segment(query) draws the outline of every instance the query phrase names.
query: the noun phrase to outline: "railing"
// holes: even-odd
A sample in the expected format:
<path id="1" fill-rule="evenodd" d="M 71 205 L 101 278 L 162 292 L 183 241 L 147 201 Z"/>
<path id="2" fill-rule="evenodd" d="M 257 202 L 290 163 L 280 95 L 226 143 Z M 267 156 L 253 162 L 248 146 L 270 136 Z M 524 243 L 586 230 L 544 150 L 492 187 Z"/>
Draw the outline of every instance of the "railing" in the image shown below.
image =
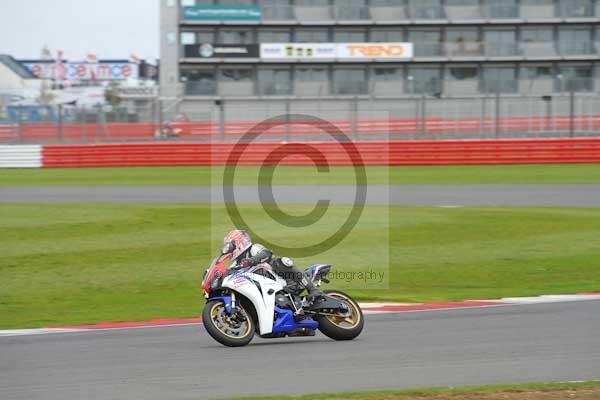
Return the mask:
<path id="1" fill-rule="evenodd" d="M 440 42 L 416 42 L 414 48 L 414 55 L 417 57 L 437 57 L 445 55 L 444 48 L 444 44 Z"/>
<path id="2" fill-rule="evenodd" d="M 333 14 L 337 20 L 366 20 L 371 19 L 371 16 L 369 7 L 361 6 L 349 6 L 345 7 L 333 7 Z"/>
<path id="3" fill-rule="evenodd" d="M 365 90 L 364 84 L 357 82 L 343 82 L 344 97 L 323 100 L 280 98 L 270 99 L 266 97 L 253 99 L 235 98 L 222 99 L 217 103 L 213 101 L 197 102 L 187 99 L 178 104 L 175 110 L 167 111 L 168 104 L 156 103 L 146 109 L 129 112 L 125 118 L 108 117 L 116 113 L 110 110 L 75 108 L 51 121 L 40 122 L 26 121 L 0 126 L 0 143 L 80 143 L 173 140 L 199 141 L 216 140 L 234 141 L 240 139 L 258 122 L 288 113 L 310 115 L 326 120 L 354 139 L 367 140 L 412 140 L 437 139 L 558 137 L 573 136 L 600 136 L 600 98 L 599 94 L 567 93 L 570 89 L 589 84 L 591 80 L 565 80 L 565 94 L 559 94 L 552 90 L 552 81 L 547 79 L 525 81 L 508 80 L 485 83 L 489 95 L 451 98 L 441 98 L 432 93 L 428 94 L 416 93 L 412 96 L 379 98 L 360 96 L 355 93 Z M 291 139 L 304 140 L 328 140 L 320 129 L 297 124 L 289 127 L 277 126 L 265 133 L 264 140 L 278 141 Z M 524 96 L 513 93 L 499 95 L 496 91 L 514 91 L 518 86 L 519 90 L 539 94 Z M 432 80 L 414 85 L 434 90 L 439 80 Z M 464 80 L 453 83 L 472 85 L 474 81 Z M 410 83 L 406 82 L 405 90 L 409 91 Z"/>
<path id="4" fill-rule="evenodd" d="M 559 8 L 559 16 L 567 18 L 573 18 L 592 17 L 595 15 L 594 6 L 594 2 L 591 0 L 561 0 Z"/>
<path id="5" fill-rule="evenodd" d="M 514 42 L 485 42 L 485 52 L 486 56 L 494 57 L 511 56 L 517 56 L 522 54 L 521 50 L 518 43 Z"/>
<path id="6" fill-rule="evenodd" d="M 586 55 L 597 54 L 597 51 L 595 43 L 591 41 L 584 41 L 568 42 L 558 41 L 558 48 L 560 55 Z"/>
<path id="7" fill-rule="evenodd" d="M 424 20 L 444 20 L 449 19 L 457 21 L 486 18 L 493 19 L 513 19 L 517 18 L 534 19 L 573 18 L 588 18 L 597 16 L 593 0 L 563 0 L 557 5 L 525 5 L 517 6 L 513 5 L 491 4 L 479 6 L 441 6 L 415 5 L 403 7 L 394 6 L 397 15 L 402 15 L 401 19 Z M 335 6 L 300 6 L 278 5 L 263 5 L 262 10 L 262 21 L 327 20 L 356 21 L 374 19 L 379 19 L 379 13 L 373 13 L 372 9 L 383 9 L 387 7 L 375 6 L 347 6 L 343 7 Z"/>
<path id="8" fill-rule="evenodd" d="M 293 20 L 296 18 L 295 13 L 295 8 L 292 6 L 263 6 L 262 18 L 267 21 L 272 20 L 282 20 L 280 21 L 289 20 Z"/>
<path id="9" fill-rule="evenodd" d="M 422 5 L 424 6 L 413 6 L 409 8 L 409 15 L 412 19 L 419 20 L 431 20 L 446 19 L 446 14 L 444 7 L 434 7 L 428 6 Z"/>
<path id="10" fill-rule="evenodd" d="M 216 82 L 212 82 L 208 81 L 207 82 L 199 81 L 201 82 L 193 81 L 189 81 L 184 84 L 184 91 L 185 95 L 192 96 L 202 96 L 215 95 L 217 92 L 217 86 Z"/>
<path id="11" fill-rule="evenodd" d="M 556 91 L 561 92 L 592 92 L 594 89 L 594 80 L 591 78 L 563 78 L 565 77 L 556 79 L 555 84 Z"/>
<path id="12" fill-rule="evenodd" d="M 546 94 L 565 92 L 571 91 L 570 86 L 577 92 L 591 92 L 600 89 L 600 80 L 596 81 L 592 78 L 573 78 L 561 75 L 555 75 L 542 76 L 538 78 L 524 79 L 528 84 L 519 84 L 490 82 L 481 76 L 482 71 L 478 70 L 473 76 L 453 77 L 446 80 L 435 78 L 424 80 L 416 76 L 409 76 L 406 80 L 403 73 L 397 73 L 389 80 L 383 80 L 374 73 L 367 82 L 345 81 L 330 82 L 297 80 L 286 82 L 257 82 L 254 89 L 242 93 L 223 88 L 222 83 L 216 82 L 199 82 L 191 81 L 184 83 L 184 96 L 197 96 L 201 97 L 216 96 L 228 97 L 246 95 L 307 97 L 329 99 L 339 95 L 370 95 L 376 97 L 406 97 L 423 93 L 448 97 L 476 95 L 483 95 L 497 92 L 496 85 L 501 85 L 500 93 L 518 93 L 525 95 L 532 93 L 538 94 L 542 87 Z M 535 85 L 535 90 L 531 91 L 528 85 Z M 394 81 L 393 85 L 385 84 Z"/>
<path id="13" fill-rule="evenodd" d="M 489 95 L 491 94 L 506 93 L 518 93 L 518 81 L 515 79 L 508 79 L 506 80 L 484 80 L 482 83 L 482 92 Z"/>
<path id="14" fill-rule="evenodd" d="M 267 83 L 259 84 L 258 87 L 259 95 L 288 95 L 292 94 L 292 86 L 291 81 L 287 83 Z"/>
<path id="15" fill-rule="evenodd" d="M 520 17 L 520 10 L 518 6 L 509 6 L 497 4 L 491 4 L 483 7 L 483 14 L 486 18 L 495 19 L 512 19 Z"/>
<path id="16" fill-rule="evenodd" d="M 333 81 L 333 93 L 339 95 L 353 95 L 368 94 L 368 82 L 348 81 Z"/>
<path id="17" fill-rule="evenodd" d="M 458 57 L 481 56 L 484 54 L 484 44 L 480 42 L 472 41 L 458 41 L 454 42 L 446 42 L 444 46 L 445 48 L 445 54 L 449 57 Z"/>

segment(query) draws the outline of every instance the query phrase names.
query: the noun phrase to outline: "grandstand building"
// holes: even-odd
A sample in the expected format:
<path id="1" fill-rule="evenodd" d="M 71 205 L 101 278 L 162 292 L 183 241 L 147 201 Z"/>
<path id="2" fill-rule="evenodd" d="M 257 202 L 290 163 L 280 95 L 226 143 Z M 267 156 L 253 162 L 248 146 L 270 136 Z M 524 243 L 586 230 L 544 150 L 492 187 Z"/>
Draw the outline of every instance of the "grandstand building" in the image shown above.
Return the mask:
<path id="1" fill-rule="evenodd" d="M 480 96 L 493 94 L 542 96 L 571 92 L 600 92 L 600 0 L 231 0 L 161 0 L 161 88 L 163 97 L 182 98 L 194 104 L 221 99 L 233 99 L 250 101 L 287 98 L 298 99 L 320 98 L 330 101 L 349 97 L 366 98 L 398 98 L 431 95 L 438 97 Z M 348 45 L 354 46 L 354 54 L 348 54 Z"/>

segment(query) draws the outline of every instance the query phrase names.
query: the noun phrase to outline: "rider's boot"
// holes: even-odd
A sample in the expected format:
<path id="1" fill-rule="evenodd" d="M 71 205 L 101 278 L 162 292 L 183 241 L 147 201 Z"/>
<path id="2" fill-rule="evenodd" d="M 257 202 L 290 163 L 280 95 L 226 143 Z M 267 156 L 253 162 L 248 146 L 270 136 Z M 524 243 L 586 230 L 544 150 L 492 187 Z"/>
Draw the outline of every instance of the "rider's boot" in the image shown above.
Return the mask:
<path id="1" fill-rule="evenodd" d="M 310 280 L 305 278 L 302 283 L 303 283 L 305 288 L 308 292 L 308 296 L 306 296 L 306 300 L 310 303 L 313 303 L 323 297 L 323 292 Z"/>

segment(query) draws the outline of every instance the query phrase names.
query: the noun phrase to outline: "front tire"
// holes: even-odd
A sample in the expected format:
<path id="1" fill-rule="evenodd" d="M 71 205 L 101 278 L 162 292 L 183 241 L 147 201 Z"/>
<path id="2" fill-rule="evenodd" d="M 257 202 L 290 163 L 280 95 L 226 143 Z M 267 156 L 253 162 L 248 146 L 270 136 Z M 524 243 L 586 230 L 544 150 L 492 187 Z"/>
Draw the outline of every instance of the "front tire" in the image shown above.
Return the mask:
<path id="1" fill-rule="evenodd" d="M 364 327 L 364 317 L 361 309 L 357 302 L 348 295 L 339 291 L 324 291 L 325 294 L 343 302 L 347 305 L 351 313 L 349 317 L 340 317 L 322 316 L 318 317 L 319 326 L 319 330 L 328 337 L 337 341 L 343 341 L 352 340 L 360 335 Z"/>
<path id="2" fill-rule="evenodd" d="M 240 321 L 229 316 L 225 310 L 225 304 L 219 300 L 214 300 L 207 303 L 203 311 L 202 318 L 204 326 L 210 336 L 218 342 L 229 347 L 243 347 L 250 343 L 253 338 L 255 331 L 255 323 L 249 312 L 247 312 L 241 305 L 236 309 L 246 320 Z"/>

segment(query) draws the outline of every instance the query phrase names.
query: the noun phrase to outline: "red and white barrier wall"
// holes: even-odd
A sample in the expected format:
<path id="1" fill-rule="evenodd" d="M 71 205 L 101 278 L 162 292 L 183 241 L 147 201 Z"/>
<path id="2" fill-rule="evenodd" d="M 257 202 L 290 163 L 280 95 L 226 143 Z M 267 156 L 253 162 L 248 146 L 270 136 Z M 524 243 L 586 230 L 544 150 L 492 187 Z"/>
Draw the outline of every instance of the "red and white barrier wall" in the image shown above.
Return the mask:
<path id="1" fill-rule="evenodd" d="M 357 161 L 357 154 L 364 165 L 457 165 L 480 164 L 537 164 L 600 163 L 600 138 L 585 138 L 557 139 L 548 139 L 455 140 L 419 141 L 358 141 L 347 147 L 335 142 L 294 143 L 258 142 L 248 144 L 245 149 L 233 142 L 208 143 L 190 142 L 160 142 L 112 144 L 58 145 L 28 146 L 0 146 L 0 167 L 19 168 L 60 168 L 130 166 L 193 166 L 226 165 L 232 155 L 238 156 L 237 165 L 259 165 L 270 164 L 293 165 L 312 165 L 316 162 L 305 155 L 298 155 L 307 149 L 320 156 L 317 163 L 335 166 L 354 165 Z"/>
<path id="2" fill-rule="evenodd" d="M 42 167 L 42 146 L 38 145 L 18 145 L 14 146 L 8 145 L 0 145 L 0 168 L 38 168 Z"/>

